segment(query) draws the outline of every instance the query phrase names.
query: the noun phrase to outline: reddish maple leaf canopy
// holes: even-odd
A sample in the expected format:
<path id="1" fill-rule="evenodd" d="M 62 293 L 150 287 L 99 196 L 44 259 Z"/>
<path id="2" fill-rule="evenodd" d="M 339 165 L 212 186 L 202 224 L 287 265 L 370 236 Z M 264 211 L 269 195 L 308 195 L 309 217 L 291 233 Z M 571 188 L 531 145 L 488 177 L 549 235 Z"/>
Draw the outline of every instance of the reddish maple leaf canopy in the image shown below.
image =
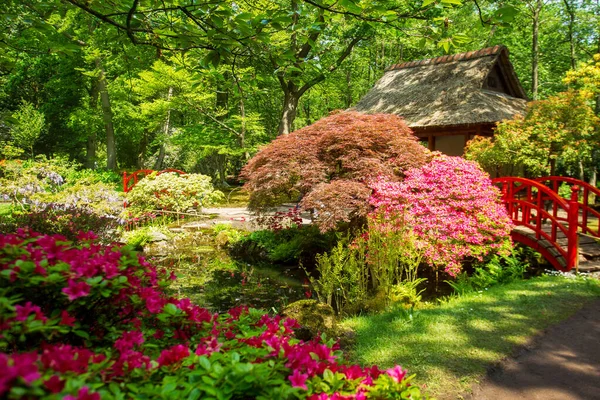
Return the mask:
<path id="1" fill-rule="evenodd" d="M 366 216 L 369 210 L 369 197 L 372 190 L 367 186 L 370 180 L 383 176 L 393 181 L 402 179 L 405 171 L 411 168 L 420 167 L 430 160 L 430 152 L 419 143 L 401 117 L 385 114 L 364 114 L 356 112 L 338 112 L 290 134 L 279 137 L 261 150 L 244 168 L 241 175 L 250 194 L 249 208 L 259 212 L 289 201 L 300 201 L 301 209 L 317 211 L 317 223 L 322 231 L 334 229 L 339 222 L 347 222 Z"/>

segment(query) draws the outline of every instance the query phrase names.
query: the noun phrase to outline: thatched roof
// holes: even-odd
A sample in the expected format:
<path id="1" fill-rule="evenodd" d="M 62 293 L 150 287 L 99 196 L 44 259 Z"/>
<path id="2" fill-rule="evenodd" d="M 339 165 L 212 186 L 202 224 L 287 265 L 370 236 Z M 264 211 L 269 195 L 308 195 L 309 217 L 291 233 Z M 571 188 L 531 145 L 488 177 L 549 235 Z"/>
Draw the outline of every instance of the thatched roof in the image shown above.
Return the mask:
<path id="1" fill-rule="evenodd" d="M 524 114 L 526 99 L 525 93 L 508 58 L 508 49 L 502 45 L 476 51 L 398 64 L 390 67 L 370 91 L 359 101 L 354 110 L 369 113 L 387 113 L 403 116 L 410 127 L 420 128 L 491 123 L 512 117 L 517 113 Z"/>

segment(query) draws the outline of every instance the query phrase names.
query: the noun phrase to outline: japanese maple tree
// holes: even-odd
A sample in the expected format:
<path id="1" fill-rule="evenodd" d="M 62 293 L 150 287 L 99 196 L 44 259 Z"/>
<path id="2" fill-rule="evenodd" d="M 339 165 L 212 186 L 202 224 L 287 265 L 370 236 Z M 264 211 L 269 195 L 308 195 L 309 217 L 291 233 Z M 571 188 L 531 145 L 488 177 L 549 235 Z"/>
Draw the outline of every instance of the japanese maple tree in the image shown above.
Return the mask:
<path id="1" fill-rule="evenodd" d="M 372 190 L 367 183 L 379 176 L 393 182 L 400 181 L 408 169 L 423 166 L 430 158 L 430 152 L 419 143 L 403 120 L 398 116 L 383 114 L 364 114 L 356 112 L 338 112 L 302 129 L 278 138 L 259 152 L 243 169 L 242 176 L 246 181 L 245 187 L 250 193 L 250 208 L 258 212 L 289 201 L 299 201 L 303 209 L 316 211 L 318 225 L 322 231 L 333 229 L 340 222 L 350 222 L 366 216 L 369 210 L 368 200 Z"/>

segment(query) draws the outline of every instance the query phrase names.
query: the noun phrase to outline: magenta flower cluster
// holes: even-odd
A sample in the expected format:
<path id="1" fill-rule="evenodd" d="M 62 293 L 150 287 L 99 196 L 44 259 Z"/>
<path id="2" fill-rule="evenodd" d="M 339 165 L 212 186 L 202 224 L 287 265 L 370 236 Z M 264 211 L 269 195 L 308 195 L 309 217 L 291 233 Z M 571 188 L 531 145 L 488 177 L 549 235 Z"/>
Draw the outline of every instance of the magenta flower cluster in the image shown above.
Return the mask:
<path id="1" fill-rule="evenodd" d="M 393 224 L 399 221 L 411 227 L 418 240 L 418 246 L 423 250 L 425 258 L 430 265 L 443 269 L 451 275 L 456 275 L 461 269 L 461 261 L 466 257 L 474 257 L 479 259 L 488 254 L 509 248 L 512 224 L 500 199 L 499 190 L 493 186 L 489 177 L 476 163 L 459 157 L 452 157 L 440 155 L 421 168 L 408 170 L 402 182 L 390 181 L 384 178 L 379 178 L 371 184 L 373 191 L 370 201 L 375 210 L 371 218 L 383 214 L 387 223 L 382 224 L 381 229 L 394 229 Z"/>
<path id="2" fill-rule="evenodd" d="M 307 398 L 311 399 L 422 398 L 419 389 L 399 366 L 384 371 L 376 367 L 367 368 L 346 364 L 335 342 L 318 340 L 305 342 L 293 338 L 297 322 L 241 306 L 219 316 L 185 299 L 170 297 L 166 291 L 171 275 L 157 269 L 127 247 L 103 246 L 96 243 L 93 234 L 80 235 L 77 245 L 63 238 L 21 231 L 13 235 L 0 235 L 0 301 L 4 306 L 0 314 L 0 398 L 59 398 L 82 400 L 133 398 L 156 398 L 167 394 L 174 398 Z"/>

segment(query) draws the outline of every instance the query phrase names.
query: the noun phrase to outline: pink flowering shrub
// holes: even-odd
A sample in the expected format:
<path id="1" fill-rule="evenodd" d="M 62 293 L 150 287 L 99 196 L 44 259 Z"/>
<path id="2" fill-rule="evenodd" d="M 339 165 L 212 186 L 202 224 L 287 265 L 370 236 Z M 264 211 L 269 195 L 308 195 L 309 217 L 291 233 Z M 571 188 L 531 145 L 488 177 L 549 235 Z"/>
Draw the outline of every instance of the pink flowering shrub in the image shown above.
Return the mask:
<path id="1" fill-rule="evenodd" d="M 475 163 L 459 157 L 452 157 L 439 155 L 424 167 L 408 170 L 402 183 L 381 178 L 372 183 L 373 192 L 370 201 L 375 208 L 374 215 L 381 213 L 384 217 L 390 214 L 400 215 L 400 218 L 382 218 L 389 221 L 399 220 L 411 227 L 418 238 L 417 245 L 424 253 L 425 260 L 431 265 L 437 268 L 442 268 L 451 275 L 456 275 L 461 270 L 461 261 L 466 257 L 474 257 L 479 259 L 491 253 L 506 251 L 510 246 L 510 233 L 512 225 L 500 200 L 500 193 L 491 183 L 488 175 Z M 390 229 L 384 223 L 382 229 Z"/>
<path id="2" fill-rule="evenodd" d="M 20 231 L 16 234 L 0 236 L 0 398 L 58 398 L 84 400 L 136 398 L 307 398 L 312 399 L 421 398 L 419 390 L 399 366 L 382 372 L 378 367 L 365 368 L 346 364 L 335 343 L 318 340 L 303 342 L 294 338 L 295 321 L 240 307 L 221 315 L 214 314 L 186 299 L 168 297 L 164 290 L 170 278 L 126 247 L 108 247 L 97 244 L 91 234 L 81 236 L 77 245 L 58 235 L 50 236 Z"/>

